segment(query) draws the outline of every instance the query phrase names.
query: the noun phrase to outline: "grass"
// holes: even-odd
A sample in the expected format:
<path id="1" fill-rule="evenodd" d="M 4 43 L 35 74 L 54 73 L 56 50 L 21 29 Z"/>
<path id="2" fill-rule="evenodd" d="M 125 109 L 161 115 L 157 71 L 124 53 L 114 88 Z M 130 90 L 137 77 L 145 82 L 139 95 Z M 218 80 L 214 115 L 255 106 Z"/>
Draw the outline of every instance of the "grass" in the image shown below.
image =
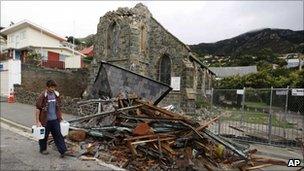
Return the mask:
<path id="1" fill-rule="evenodd" d="M 225 111 L 231 114 L 228 116 L 223 117 L 223 120 L 240 121 L 241 121 L 242 114 L 243 116 L 243 121 L 247 123 L 268 125 L 269 120 L 269 116 L 267 113 L 257 112 L 245 111 L 244 115 L 242 111 L 233 110 L 235 111 Z M 294 128 L 294 124 L 290 123 L 286 121 L 279 120 L 277 116 L 272 115 L 272 126 L 280 127 L 285 128 Z"/>
<path id="2" fill-rule="evenodd" d="M 269 105 L 265 104 L 267 103 L 255 102 L 245 102 L 245 106 L 249 108 L 251 108 L 264 109 L 269 108 Z"/>

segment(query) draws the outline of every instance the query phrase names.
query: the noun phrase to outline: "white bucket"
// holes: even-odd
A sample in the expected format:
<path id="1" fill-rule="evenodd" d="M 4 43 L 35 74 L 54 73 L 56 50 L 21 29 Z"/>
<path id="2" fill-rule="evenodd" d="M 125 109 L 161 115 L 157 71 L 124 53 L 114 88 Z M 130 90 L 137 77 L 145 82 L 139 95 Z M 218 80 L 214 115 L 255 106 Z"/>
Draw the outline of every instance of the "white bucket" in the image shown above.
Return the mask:
<path id="1" fill-rule="evenodd" d="M 34 138 L 38 140 L 43 139 L 44 139 L 45 135 L 45 128 L 41 126 L 42 127 L 36 127 L 38 126 L 34 125 L 32 127 L 32 134 Z"/>
<path id="2" fill-rule="evenodd" d="M 70 124 L 66 121 L 61 121 L 60 124 L 60 128 L 62 136 L 64 136 L 68 135 L 69 129 Z"/>

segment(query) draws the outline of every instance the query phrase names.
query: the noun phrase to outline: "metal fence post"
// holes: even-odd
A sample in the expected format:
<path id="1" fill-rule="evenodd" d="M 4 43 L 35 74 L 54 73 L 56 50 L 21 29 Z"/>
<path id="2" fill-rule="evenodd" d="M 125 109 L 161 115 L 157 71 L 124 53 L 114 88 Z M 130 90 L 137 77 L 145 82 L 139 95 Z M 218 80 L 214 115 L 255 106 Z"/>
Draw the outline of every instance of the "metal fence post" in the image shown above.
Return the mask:
<path id="1" fill-rule="evenodd" d="M 272 102 L 273 98 L 272 100 L 273 96 L 272 98 L 273 94 L 273 87 L 271 87 L 270 99 L 269 110 L 269 115 L 268 130 L 268 134 L 269 144 L 271 144 L 271 139 L 272 125 Z"/>
<path id="2" fill-rule="evenodd" d="M 212 88 L 211 91 L 211 95 L 210 102 L 211 100 L 210 105 L 211 109 L 210 110 L 212 113 L 213 109 L 213 102 L 214 88 Z M 221 126 L 221 122 L 220 124 L 221 116 L 218 120 L 218 135 L 220 134 Z"/>
<path id="3" fill-rule="evenodd" d="M 287 118 L 288 104 L 289 90 L 289 86 L 287 86 L 286 91 L 286 96 L 285 105 L 284 122 L 285 122 L 284 127 L 284 138 L 286 138 L 286 132 Z"/>
<path id="4" fill-rule="evenodd" d="M 221 129 L 221 117 L 219 117 L 218 122 L 218 135 L 220 135 Z"/>
<path id="5" fill-rule="evenodd" d="M 210 105 L 211 109 L 210 110 L 212 114 L 213 108 L 213 98 L 214 88 L 212 88 L 211 91 L 211 95 L 210 102 L 211 100 Z"/>
<path id="6" fill-rule="evenodd" d="M 245 112 L 244 108 L 245 104 L 245 93 L 246 89 L 244 86 L 243 88 L 242 103 L 242 105 L 241 112 L 242 110 L 241 114 L 242 112 L 241 117 L 241 125 L 243 125 Z"/>
<path id="7" fill-rule="evenodd" d="M 302 145 L 301 143 L 302 153 L 303 157 L 302 162 L 304 162 L 304 116 L 302 116 L 302 137 L 301 135 Z"/>

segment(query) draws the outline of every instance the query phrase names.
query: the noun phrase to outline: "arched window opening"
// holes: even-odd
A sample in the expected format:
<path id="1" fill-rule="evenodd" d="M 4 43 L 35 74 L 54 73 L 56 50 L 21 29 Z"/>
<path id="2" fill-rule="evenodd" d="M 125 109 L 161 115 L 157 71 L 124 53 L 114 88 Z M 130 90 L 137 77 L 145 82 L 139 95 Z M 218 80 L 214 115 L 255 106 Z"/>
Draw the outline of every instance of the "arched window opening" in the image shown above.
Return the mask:
<path id="1" fill-rule="evenodd" d="M 140 31 L 140 52 L 144 54 L 145 54 L 146 50 L 146 30 L 145 26 L 141 26 Z"/>
<path id="2" fill-rule="evenodd" d="M 159 72 L 159 78 L 160 82 L 162 82 L 168 85 L 170 85 L 171 81 L 171 62 L 170 58 L 166 55 L 165 55 L 160 59 Z"/>
<path id="3" fill-rule="evenodd" d="M 116 22 L 113 22 L 109 27 L 107 33 L 107 52 L 109 53 L 107 53 L 109 57 L 113 56 L 113 57 L 117 56 L 119 44 L 119 29 L 120 31 L 119 27 Z"/>

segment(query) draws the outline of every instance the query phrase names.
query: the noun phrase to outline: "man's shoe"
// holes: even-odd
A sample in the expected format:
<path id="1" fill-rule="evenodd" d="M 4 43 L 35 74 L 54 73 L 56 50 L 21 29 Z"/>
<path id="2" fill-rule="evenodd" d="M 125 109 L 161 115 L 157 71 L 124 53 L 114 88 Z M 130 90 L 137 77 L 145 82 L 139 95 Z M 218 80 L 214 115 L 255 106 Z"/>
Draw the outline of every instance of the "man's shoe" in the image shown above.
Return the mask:
<path id="1" fill-rule="evenodd" d="M 59 156 L 62 158 L 64 158 L 66 156 L 70 156 L 74 157 L 76 155 L 70 151 L 65 151 L 64 153 Z"/>
<path id="2" fill-rule="evenodd" d="M 48 155 L 50 153 L 48 151 L 44 150 L 45 151 L 40 151 L 40 153 L 44 155 Z"/>

